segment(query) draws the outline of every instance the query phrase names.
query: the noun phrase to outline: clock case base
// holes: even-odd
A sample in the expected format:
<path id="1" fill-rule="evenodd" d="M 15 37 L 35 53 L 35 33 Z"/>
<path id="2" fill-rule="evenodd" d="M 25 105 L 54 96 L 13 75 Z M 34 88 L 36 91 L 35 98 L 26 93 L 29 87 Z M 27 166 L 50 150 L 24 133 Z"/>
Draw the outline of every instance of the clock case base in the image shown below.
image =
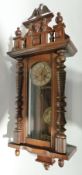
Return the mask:
<path id="1" fill-rule="evenodd" d="M 67 144 L 66 148 L 66 152 L 65 154 L 54 152 L 56 151 L 51 150 L 48 148 L 43 148 L 27 144 L 22 143 L 18 144 L 17 144 L 13 142 L 9 142 L 8 145 L 10 147 L 15 149 L 16 150 L 15 152 L 16 156 L 19 156 L 20 152 L 20 149 L 23 149 L 27 151 L 32 153 L 37 154 L 36 162 L 37 161 L 43 163 L 46 170 L 48 168 L 47 166 L 53 165 L 55 162 L 56 157 L 58 160 L 58 165 L 61 167 L 63 167 L 64 163 L 64 160 L 69 160 L 74 154 L 77 150 L 76 146 L 71 145 Z"/>

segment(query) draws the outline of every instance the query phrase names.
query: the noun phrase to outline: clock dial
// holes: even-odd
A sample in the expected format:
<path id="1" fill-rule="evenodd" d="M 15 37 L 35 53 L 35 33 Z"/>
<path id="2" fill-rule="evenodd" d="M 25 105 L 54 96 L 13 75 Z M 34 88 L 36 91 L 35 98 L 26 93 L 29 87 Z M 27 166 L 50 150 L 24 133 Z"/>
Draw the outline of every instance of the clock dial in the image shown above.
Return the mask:
<path id="1" fill-rule="evenodd" d="M 36 64 L 32 67 L 32 78 L 31 76 L 33 84 L 35 84 L 37 86 L 44 86 L 45 85 L 50 81 L 51 77 L 51 68 L 47 62 L 40 62 Z"/>
<path id="2" fill-rule="evenodd" d="M 51 121 L 51 107 L 49 107 L 44 111 L 43 118 L 44 122 L 48 125 L 50 125 Z"/>

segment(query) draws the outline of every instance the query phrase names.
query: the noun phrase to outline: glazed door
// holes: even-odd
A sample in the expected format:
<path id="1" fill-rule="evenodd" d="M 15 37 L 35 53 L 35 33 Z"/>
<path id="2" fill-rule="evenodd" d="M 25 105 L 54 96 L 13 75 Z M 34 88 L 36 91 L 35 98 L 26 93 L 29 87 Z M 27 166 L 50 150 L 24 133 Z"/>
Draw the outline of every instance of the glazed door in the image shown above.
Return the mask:
<path id="1" fill-rule="evenodd" d="M 41 140 L 50 141 L 51 122 L 51 67 L 49 63 L 45 61 L 39 61 L 41 62 L 37 62 L 30 67 L 29 72 L 29 90 L 29 98 L 28 117 L 29 115 L 28 124 L 28 137 L 33 138 L 31 139 L 36 139 Z"/>

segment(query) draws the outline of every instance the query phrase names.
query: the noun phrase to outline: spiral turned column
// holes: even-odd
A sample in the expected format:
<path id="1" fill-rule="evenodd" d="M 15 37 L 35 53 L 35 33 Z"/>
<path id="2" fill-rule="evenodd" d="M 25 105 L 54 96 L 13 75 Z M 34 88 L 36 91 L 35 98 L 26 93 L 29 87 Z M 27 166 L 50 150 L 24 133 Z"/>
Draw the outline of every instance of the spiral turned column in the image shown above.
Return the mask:
<path id="1" fill-rule="evenodd" d="M 17 74 L 18 74 L 17 77 L 17 101 L 16 99 L 17 106 L 17 110 L 16 121 L 17 121 L 16 124 L 15 133 L 16 139 L 15 137 L 16 141 L 14 141 L 18 144 L 20 144 L 22 141 L 22 134 L 23 120 L 23 113 L 22 115 L 23 107 L 23 98 L 22 94 L 23 88 L 23 72 L 24 66 L 23 61 L 21 58 L 19 61 L 18 59 L 17 67 L 17 71 L 18 69 Z"/>
<path id="2" fill-rule="evenodd" d="M 66 153 L 66 137 L 65 133 L 64 133 L 66 129 L 65 128 L 66 121 L 65 118 L 65 108 L 66 104 L 65 99 L 65 86 L 66 74 L 64 62 L 65 62 L 65 50 L 60 50 L 56 53 L 58 54 L 56 58 L 56 62 L 57 76 L 57 85 L 58 89 L 57 102 L 57 124 L 56 122 L 57 127 L 57 131 L 55 141 L 55 151 L 59 153 Z M 61 160 L 59 159 L 58 163 L 61 168 L 64 164 L 64 162 L 61 158 Z"/>

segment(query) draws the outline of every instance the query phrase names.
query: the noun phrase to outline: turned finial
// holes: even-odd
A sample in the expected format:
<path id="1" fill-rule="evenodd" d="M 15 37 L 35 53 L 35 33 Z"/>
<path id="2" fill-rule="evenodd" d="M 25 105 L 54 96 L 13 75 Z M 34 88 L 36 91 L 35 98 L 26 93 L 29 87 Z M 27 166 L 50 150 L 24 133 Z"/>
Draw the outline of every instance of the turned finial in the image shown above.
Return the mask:
<path id="1" fill-rule="evenodd" d="M 20 49 L 23 47 L 23 40 L 22 33 L 19 27 L 18 26 L 16 32 L 15 30 L 15 35 L 17 35 L 13 38 L 14 42 L 14 46 L 13 50 Z"/>
<path id="2" fill-rule="evenodd" d="M 63 159 L 59 159 L 58 161 L 58 165 L 62 168 L 64 165 L 64 160 Z"/>
<path id="3" fill-rule="evenodd" d="M 22 33 L 21 32 L 20 28 L 18 26 L 16 31 L 15 32 L 16 37 L 17 36 L 21 36 Z"/>
<path id="4" fill-rule="evenodd" d="M 15 155 L 18 156 L 20 155 L 20 150 L 18 149 L 15 150 Z"/>
<path id="5" fill-rule="evenodd" d="M 47 170 L 48 170 L 50 166 L 49 164 L 45 163 L 43 165 L 46 171 Z"/>
<path id="6" fill-rule="evenodd" d="M 57 24 L 64 22 L 63 21 L 63 17 L 62 17 L 60 12 L 58 12 L 55 20 Z"/>

